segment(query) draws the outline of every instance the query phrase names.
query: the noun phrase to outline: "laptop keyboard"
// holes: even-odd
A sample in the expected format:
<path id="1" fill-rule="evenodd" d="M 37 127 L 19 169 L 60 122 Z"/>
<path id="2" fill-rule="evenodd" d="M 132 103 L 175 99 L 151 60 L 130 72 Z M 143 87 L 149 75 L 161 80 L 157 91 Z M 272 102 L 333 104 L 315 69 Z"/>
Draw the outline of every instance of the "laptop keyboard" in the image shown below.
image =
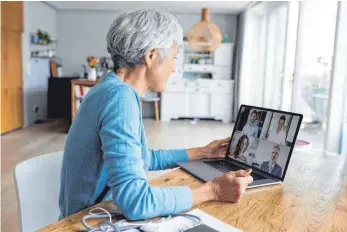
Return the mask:
<path id="1" fill-rule="evenodd" d="M 253 172 L 252 171 L 251 175 L 253 178 L 253 180 L 256 180 L 267 179 L 267 178 L 257 174 Z"/>
<path id="2" fill-rule="evenodd" d="M 222 160 L 217 160 L 213 161 L 205 161 L 203 162 L 225 173 L 231 171 L 235 171 L 241 169 L 238 166 L 226 161 Z"/>
<path id="3" fill-rule="evenodd" d="M 213 161 L 204 161 L 204 163 L 213 167 L 225 173 L 231 171 L 235 171 L 240 170 L 240 167 L 230 162 L 228 162 L 224 160 L 217 160 Z M 253 181 L 254 180 L 266 179 L 266 178 L 253 172 L 252 171 L 251 176 L 253 177 Z"/>

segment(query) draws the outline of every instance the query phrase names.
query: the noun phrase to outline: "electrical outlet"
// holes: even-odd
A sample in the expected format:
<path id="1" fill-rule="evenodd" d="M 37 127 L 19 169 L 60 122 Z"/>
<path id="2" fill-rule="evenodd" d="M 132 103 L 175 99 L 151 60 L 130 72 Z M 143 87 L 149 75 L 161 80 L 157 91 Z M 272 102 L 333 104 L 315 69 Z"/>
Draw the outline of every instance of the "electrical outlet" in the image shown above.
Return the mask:
<path id="1" fill-rule="evenodd" d="M 39 110 L 39 106 L 35 105 L 33 106 L 33 110 L 36 114 Z"/>

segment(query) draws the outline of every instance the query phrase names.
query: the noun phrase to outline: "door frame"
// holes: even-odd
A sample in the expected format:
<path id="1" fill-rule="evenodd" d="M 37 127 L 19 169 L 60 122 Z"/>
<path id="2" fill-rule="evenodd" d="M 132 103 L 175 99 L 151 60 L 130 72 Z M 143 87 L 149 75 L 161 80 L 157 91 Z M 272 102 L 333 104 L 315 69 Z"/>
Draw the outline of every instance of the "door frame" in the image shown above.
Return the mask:
<path id="1" fill-rule="evenodd" d="M 341 66 L 341 56 L 337 56 L 342 47 L 347 48 L 347 44 L 345 41 L 347 37 L 347 32 L 343 39 L 339 38 L 339 33 L 341 33 L 344 26 L 341 26 L 342 6 L 344 6 L 344 21 L 347 26 L 347 4 L 344 2 L 337 2 L 337 10 L 335 26 L 333 55 L 331 71 L 331 76 L 329 86 L 329 96 L 327 102 L 326 128 L 324 131 L 324 140 L 323 151 L 325 151 L 342 154 L 344 140 L 347 136 L 343 136 L 343 131 L 347 130 L 347 126 L 343 124 L 346 116 L 347 100 L 346 101 L 347 93 L 343 94 L 343 89 L 347 87 L 347 68 L 345 68 L 345 83 L 338 77 L 337 68 Z M 300 73 L 301 73 L 304 44 L 303 40 L 305 27 L 304 6 L 305 2 L 299 2 L 299 14 L 297 32 L 297 36 L 295 54 L 294 78 L 293 83 L 292 98 L 291 111 L 296 112 L 298 111 L 298 102 L 300 98 L 299 93 L 300 81 Z M 347 55 L 344 55 L 344 56 L 347 61 Z M 343 40 L 344 45 L 341 44 Z M 330 119 L 334 118 L 334 120 Z"/>
<path id="2" fill-rule="evenodd" d="M 296 112 L 297 112 L 297 107 L 298 95 L 300 83 L 300 75 L 299 75 L 301 67 L 302 60 L 303 40 L 304 23 L 302 23 L 304 20 L 304 12 L 302 8 L 302 2 L 299 2 L 299 11 L 297 28 L 296 45 L 294 60 L 295 59 L 294 65 L 293 78 L 293 83 L 291 101 L 291 111 Z"/>
<path id="3" fill-rule="evenodd" d="M 285 21 L 283 48 L 283 54 L 281 55 L 283 58 L 281 77 L 280 84 L 280 92 L 282 92 L 284 85 L 285 73 L 286 67 L 287 51 L 286 51 L 288 40 L 287 40 L 289 20 L 289 12 L 290 2 L 282 1 L 275 1 L 273 2 L 262 2 L 257 4 L 251 9 L 247 13 L 253 14 L 253 23 L 257 25 L 252 27 L 253 29 L 258 28 L 258 32 L 259 38 L 258 44 L 260 45 L 257 57 L 261 63 L 256 67 L 257 72 L 253 74 L 258 76 L 258 81 L 263 83 L 261 90 L 255 91 L 252 93 L 256 95 L 254 101 L 255 105 L 260 105 L 264 106 L 266 98 L 265 96 L 266 74 L 267 76 L 266 68 L 267 60 L 269 56 L 267 49 L 269 40 L 270 21 L 271 13 L 280 7 L 284 6 L 286 7 L 285 14 L 286 14 Z M 279 109 L 282 109 L 283 97 L 281 93 L 279 105 Z M 254 17 L 258 17 L 261 21 L 254 20 Z"/>
<path id="4" fill-rule="evenodd" d="M 265 14 L 266 21 L 265 32 L 265 40 L 264 49 L 265 53 L 264 58 L 262 76 L 263 74 L 263 90 L 266 90 L 267 81 L 266 77 L 267 73 L 266 71 L 267 69 L 266 67 L 269 55 L 266 49 L 270 45 L 268 45 L 270 33 L 270 21 L 271 13 L 276 10 L 280 7 L 284 6 L 286 7 L 285 12 L 285 25 L 283 39 L 284 37 L 283 46 L 283 54 L 281 54 L 282 58 L 281 70 L 279 78 L 280 86 L 279 84 L 280 90 L 278 91 L 280 94 L 280 99 L 278 109 L 282 110 L 283 106 L 283 91 L 285 79 L 286 62 L 287 56 L 288 31 L 289 21 L 289 14 L 290 2 L 283 1 L 285 2 L 267 2 L 268 6 L 270 6 Z M 266 96 L 265 98 L 266 91 L 263 91 L 262 98 L 262 104 L 265 108 L 265 104 Z M 275 44 L 279 41 L 278 37 L 276 35 L 275 40 Z M 276 25 L 276 29 L 278 29 L 278 25 Z M 274 53 L 274 59 L 276 56 Z"/>
<path id="5" fill-rule="evenodd" d="M 347 87 L 347 69 L 346 65 L 347 59 L 347 33 L 345 29 L 347 25 L 347 6 L 346 2 L 337 2 L 337 9 L 334 44 L 334 53 L 332 63 L 331 79 L 329 89 L 329 96 L 327 106 L 327 127 L 325 133 L 324 146 L 324 150 L 331 152 L 342 154 L 343 150 L 344 131 L 346 115 L 347 101 L 346 99 L 347 95 L 346 91 Z"/>

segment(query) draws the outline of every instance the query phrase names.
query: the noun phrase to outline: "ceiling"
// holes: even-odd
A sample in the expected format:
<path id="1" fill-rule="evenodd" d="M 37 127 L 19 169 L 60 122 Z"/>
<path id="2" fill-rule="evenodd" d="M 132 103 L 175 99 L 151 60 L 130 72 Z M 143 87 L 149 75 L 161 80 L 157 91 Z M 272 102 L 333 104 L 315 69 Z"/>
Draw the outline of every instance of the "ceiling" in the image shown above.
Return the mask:
<path id="1" fill-rule="evenodd" d="M 164 11 L 172 13 L 200 13 L 202 7 L 209 7 L 212 13 L 235 14 L 240 13 L 247 5 L 251 3 L 251 1 L 44 1 L 53 7 L 58 10 L 68 10 L 107 11 L 117 11 L 133 9 L 144 8 L 153 8 Z"/>

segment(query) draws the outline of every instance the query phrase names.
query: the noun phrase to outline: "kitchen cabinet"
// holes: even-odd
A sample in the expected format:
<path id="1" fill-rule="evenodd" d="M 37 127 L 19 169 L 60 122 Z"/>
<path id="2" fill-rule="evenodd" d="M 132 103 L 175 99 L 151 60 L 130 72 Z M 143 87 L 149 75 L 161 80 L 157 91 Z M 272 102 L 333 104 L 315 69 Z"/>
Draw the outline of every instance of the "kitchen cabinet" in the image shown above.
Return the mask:
<path id="1" fill-rule="evenodd" d="M 228 67 L 216 66 L 215 68 L 214 66 L 213 78 L 219 80 L 227 80 L 231 79 L 231 71 L 230 67 Z"/>
<path id="2" fill-rule="evenodd" d="M 175 58 L 175 63 L 176 67 L 183 66 L 184 62 L 184 50 L 182 49 L 181 48 L 178 52 L 178 53 Z"/>
<path id="3" fill-rule="evenodd" d="M 19 128 L 23 125 L 23 91 L 21 87 L 19 88 L 3 88 L 1 92 L 1 108 L 2 114 L 1 125 L 2 125 L 1 129 L 2 133 L 10 131 L 14 129 Z"/>
<path id="4" fill-rule="evenodd" d="M 175 71 L 171 74 L 170 79 L 179 79 L 183 77 L 183 68 L 179 66 L 176 66 Z"/>
<path id="5" fill-rule="evenodd" d="M 3 88 L 2 86 L 1 95 L 1 131 L 2 133 L 5 132 L 9 131 L 11 123 L 10 108 L 11 110 L 10 101 L 11 97 L 10 96 L 9 89 L 7 88 Z"/>
<path id="6" fill-rule="evenodd" d="M 233 81 L 227 80 L 219 80 L 217 81 L 213 81 L 211 84 L 211 93 L 227 93 L 232 95 L 233 91 Z"/>
<path id="7" fill-rule="evenodd" d="M 223 93 L 212 93 L 211 96 L 210 106 L 211 112 L 210 110 L 211 116 L 212 116 L 223 121 L 227 121 L 226 122 L 230 119 L 231 115 L 232 107 L 232 103 L 231 98 L 232 100 L 232 96 L 231 94 Z"/>
<path id="8" fill-rule="evenodd" d="M 68 77 L 60 78 L 50 77 L 48 80 L 47 104 L 47 118 L 57 119 L 57 118 L 61 119 L 65 119 L 69 120 L 70 125 L 72 121 L 72 101 L 71 81 L 80 78 L 78 77 Z"/>
<path id="9" fill-rule="evenodd" d="M 17 1 L 1 1 L 1 28 L 18 32 L 23 32 L 23 2 Z"/>
<path id="10" fill-rule="evenodd" d="M 10 131 L 22 127 L 24 122 L 23 107 L 22 68 L 21 43 L 21 33 L 16 32 L 10 30 L 2 29 L 2 58 L 3 64 L 1 68 L 1 80 L 2 96 L 1 103 L 2 105 L 1 110 L 3 119 L 1 121 L 1 133 L 9 132 Z"/>
<path id="11" fill-rule="evenodd" d="M 210 103 L 211 115 L 223 121 L 227 121 L 230 119 L 232 110 L 233 100 L 232 102 L 233 96 L 233 81 L 214 81 L 211 86 L 211 99 Z"/>
<path id="12" fill-rule="evenodd" d="M 181 79 L 176 79 L 173 78 L 169 79 L 169 80 L 166 85 L 166 89 L 165 90 L 169 92 L 185 92 L 182 90 L 184 90 L 186 83 L 186 82 Z"/>
<path id="13" fill-rule="evenodd" d="M 214 70 L 214 66 L 212 65 L 207 65 L 191 64 L 185 64 L 184 67 L 184 71 L 191 72 L 211 72 L 211 74 Z"/>
<path id="14" fill-rule="evenodd" d="M 189 106 L 188 109 L 188 116 L 193 117 L 208 117 L 210 114 L 210 104 L 209 106 L 210 100 L 210 94 L 208 93 L 200 92 L 196 91 L 198 92 L 193 92 L 189 94 L 188 95 Z"/>
<path id="15" fill-rule="evenodd" d="M 217 66 L 225 66 L 232 67 L 233 58 L 232 60 L 233 54 L 233 44 L 231 43 L 221 43 L 219 47 L 216 50 L 214 54 L 214 65 Z"/>
<path id="16" fill-rule="evenodd" d="M 226 80 L 231 79 L 232 71 L 232 66 L 233 58 L 232 60 L 233 54 L 233 44 L 231 43 L 222 43 L 215 52 L 214 55 L 214 61 L 215 59 L 213 78 L 215 79 L 222 80 Z"/>
<path id="17" fill-rule="evenodd" d="M 1 113 L 2 117 L 1 122 L 1 133 L 5 133 L 21 127 L 23 126 L 23 94 L 22 71 L 22 42 L 23 20 L 23 2 L 1 2 L 1 77 Z"/>
<path id="18" fill-rule="evenodd" d="M 23 126 L 24 117 L 23 112 L 23 91 L 22 87 L 18 87 L 10 90 L 11 99 L 12 105 L 11 103 L 12 128 L 19 128 Z"/>
<path id="19" fill-rule="evenodd" d="M 167 84 L 165 91 L 161 95 L 161 121 L 168 121 L 172 119 L 183 118 L 210 118 L 223 121 L 224 123 L 230 122 L 232 113 L 233 95 L 233 80 L 183 80 L 185 79 L 176 80 L 170 79 Z"/>
<path id="20" fill-rule="evenodd" d="M 232 113 L 234 80 L 232 80 L 232 67 L 233 47 L 233 43 L 222 43 L 215 52 L 209 53 L 203 53 L 191 50 L 186 42 L 183 51 L 180 52 L 175 61 L 175 71 L 168 80 L 165 90 L 161 95 L 161 121 L 169 121 L 170 119 L 185 118 L 208 118 L 230 122 Z M 205 60 L 205 61 L 192 64 L 193 59 Z M 208 63 L 207 60 L 212 61 Z M 208 75 L 210 79 L 206 78 Z"/>
<path id="21" fill-rule="evenodd" d="M 174 118 L 176 119 L 180 117 L 185 117 L 190 114 L 187 114 L 188 102 L 186 99 L 188 99 L 188 95 L 185 93 L 181 91 L 182 92 L 165 92 L 165 93 L 161 95 L 161 104 L 162 104 L 160 116 L 161 116 L 161 121 L 170 121 L 170 119 Z"/>

